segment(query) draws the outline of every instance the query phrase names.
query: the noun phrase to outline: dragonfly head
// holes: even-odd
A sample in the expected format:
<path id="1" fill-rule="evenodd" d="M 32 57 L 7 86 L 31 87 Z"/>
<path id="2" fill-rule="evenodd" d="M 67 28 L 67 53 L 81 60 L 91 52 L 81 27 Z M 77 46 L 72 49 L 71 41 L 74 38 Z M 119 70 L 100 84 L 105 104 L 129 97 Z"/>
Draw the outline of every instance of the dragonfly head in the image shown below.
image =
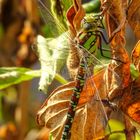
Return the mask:
<path id="1" fill-rule="evenodd" d="M 81 23 L 82 30 L 83 29 L 87 31 L 91 29 L 92 29 L 92 24 L 88 23 L 84 18 L 83 21 Z"/>
<path id="2" fill-rule="evenodd" d="M 103 28 L 104 27 L 102 21 L 102 19 L 103 17 L 99 15 L 87 15 L 89 16 L 85 16 L 81 23 L 82 28 L 87 31 L 92 30 L 97 30 L 97 28 Z"/>

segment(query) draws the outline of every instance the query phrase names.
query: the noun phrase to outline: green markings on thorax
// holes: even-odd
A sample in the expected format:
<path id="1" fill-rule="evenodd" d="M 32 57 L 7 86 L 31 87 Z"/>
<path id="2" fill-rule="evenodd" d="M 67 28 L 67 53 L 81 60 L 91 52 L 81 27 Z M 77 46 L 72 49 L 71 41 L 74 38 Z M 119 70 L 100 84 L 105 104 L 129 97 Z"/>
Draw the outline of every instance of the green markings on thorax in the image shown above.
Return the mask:
<path id="1" fill-rule="evenodd" d="M 92 36 L 90 33 L 84 32 L 79 36 L 80 44 L 81 45 L 88 51 L 93 54 L 96 52 L 97 48 L 98 48 L 96 44 L 97 40 L 97 39 L 96 35 L 93 34 Z M 83 41 L 84 39 L 84 43 L 82 43 Z"/>
<path id="2" fill-rule="evenodd" d="M 97 46 L 95 45 L 96 43 L 97 37 L 95 35 L 91 35 L 88 40 L 84 43 L 83 47 L 91 53 L 93 53 L 97 50 Z"/>

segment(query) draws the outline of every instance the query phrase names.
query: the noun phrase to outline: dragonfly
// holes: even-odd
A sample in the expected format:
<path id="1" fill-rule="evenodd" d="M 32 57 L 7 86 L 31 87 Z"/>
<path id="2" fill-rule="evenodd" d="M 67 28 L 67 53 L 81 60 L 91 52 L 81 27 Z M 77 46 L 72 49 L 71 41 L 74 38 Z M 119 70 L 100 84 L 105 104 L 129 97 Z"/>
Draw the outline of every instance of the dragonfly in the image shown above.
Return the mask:
<path id="1" fill-rule="evenodd" d="M 99 50 L 102 56 L 112 59 L 111 57 L 105 56 L 103 52 L 109 50 L 102 48 L 102 40 L 107 44 L 109 43 L 104 36 L 105 35 L 101 32 L 104 28 L 104 26 L 102 22 L 103 18 L 103 14 L 98 14 L 100 15 L 95 15 L 85 16 L 81 24 L 82 28 L 81 30 L 76 37 L 74 41 L 73 41 L 67 33 L 65 37 L 64 38 L 66 41 L 71 40 L 72 44 L 74 44 L 77 48 L 81 57 L 79 66 L 76 78 L 76 84 L 74 90 L 73 88 L 73 93 L 71 97 L 67 115 L 66 120 L 62 134 L 61 140 L 65 140 L 70 139 L 71 135 L 70 134 L 71 129 L 75 115 L 77 106 L 80 98 L 80 94 L 82 91 L 85 86 L 86 88 L 86 81 L 87 77 L 90 77 L 93 73 L 93 69 L 96 64 L 99 64 L 105 66 L 102 62 L 95 57 L 95 53 Z M 96 88 L 96 93 L 94 97 L 95 104 L 99 104 L 100 108 L 101 109 L 97 111 L 96 118 L 100 114 L 106 125 L 108 120 L 107 114 L 106 114 L 104 105 L 97 88 L 93 81 L 91 81 L 91 85 L 95 90 Z M 46 20 L 49 14 L 49 18 L 52 14 L 48 8 L 46 6 L 41 0 L 39 0 L 39 3 L 41 11 L 46 11 L 41 13 L 43 13 L 44 20 L 45 18 Z M 57 23 L 53 20 L 54 16 L 51 20 L 52 24 L 54 21 L 54 25 L 57 24 L 57 25 L 61 30 L 65 31 L 64 27 L 63 27 Z M 119 80 L 119 76 L 115 73 L 118 83 L 120 83 Z M 122 60 L 117 60 L 115 59 L 114 60 L 122 62 L 120 61 Z M 96 122 L 93 122 L 94 125 L 96 125 Z M 110 69 L 112 72 L 114 71 Z"/>

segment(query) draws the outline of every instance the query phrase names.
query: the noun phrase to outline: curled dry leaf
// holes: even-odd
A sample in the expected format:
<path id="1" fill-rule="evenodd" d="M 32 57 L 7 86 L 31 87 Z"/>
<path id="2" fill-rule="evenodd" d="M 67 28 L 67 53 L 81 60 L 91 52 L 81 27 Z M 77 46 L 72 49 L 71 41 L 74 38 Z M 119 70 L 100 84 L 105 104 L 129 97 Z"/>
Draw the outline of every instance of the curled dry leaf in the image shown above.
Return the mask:
<path id="1" fill-rule="evenodd" d="M 137 0 L 132 0 L 132 1 L 128 9 L 128 22 L 133 30 L 137 38 L 140 39 L 140 17 L 139 19 L 140 15 L 140 2 Z"/>
<path id="2" fill-rule="evenodd" d="M 69 41 L 71 45 L 70 46 L 70 50 L 67 63 L 67 66 L 70 72 L 71 76 L 72 77 L 74 78 L 77 72 L 77 67 L 78 69 L 80 59 L 79 56 L 78 51 L 77 49 L 73 43 L 73 41 L 79 31 L 81 27 L 81 22 L 84 16 L 85 16 L 85 12 L 82 6 L 81 1 L 82 0 L 74 0 L 74 5 L 70 7 L 70 8 L 67 13 L 67 18 L 69 31 L 71 39 Z"/>
<path id="3" fill-rule="evenodd" d="M 106 77 L 107 85 L 107 89 L 109 92 L 108 94 L 110 99 L 112 99 L 112 100 L 117 97 L 121 97 L 122 98 L 118 100 L 120 109 L 126 114 L 133 120 L 138 123 L 140 123 L 140 117 L 139 113 L 140 103 L 139 90 L 139 77 L 136 81 L 132 81 L 131 77 L 130 76 L 130 60 L 126 51 L 124 48 L 125 44 L 125 21 L 126 17 L 125 12 L 126 8 L 126 4 L 123 4 L 121 0 L 117 1 L 113 0 L 112 3 L 111 7 L 106 13 L 106 22 L 108 30 L 109 38 L 111 38 L 112 39 L 110 44 L 113 58 L 123 61 L 121 62 L 112 60 L 112 61 L 109 66 L 109 67 L 114 69 L 114 74 L 109 71 L 107 71 Z M 138 54 L 139 56 L 139 48 L 135 47 L 137 48 L 134 50 L 132 55 L 133 57 L 132 59 L 136 67 L 140 67 L 137 65 L 139 60 Z M 117 81 L 116 74 L 120 77 L 120 83 L 115 82 Z M 126 135 L 127 139 L 128 138 L 130 136 Z M 108 3 L 112 1 L 108 0 Z M 113 20 L 112 16 L 113 17 L 115 18 Z"/>
<path id="4" fill-rule="evenodd" d="M 70 8 L 67 13 L 68 26 L 69 26 L 70 35 L 74 38 L 79 30 L 80 30 L 81 26 L 81 22 L 84 16 L 85 16 L 85 12 L 82 6 L 81 1 L 82 0 L 74 0 L 74 5 L 70 7 Z"/>
<path id="5" fill-rule="evenodd" d="M 139 124 L 140 124 L 140 96 L 139 92 L 140 86 L 140 75 L 138 78 L 129 83 L 128 87 L 125 88 L 123 92 L 123 96 L 120 102 L 120 106 L 125 113 L 126 114 L 133 120 Z M 140 66 L 139 68 L 140 58 L 140 42 L 139 40 L 132 52 L 132 62 L 135 66 L 140 73 Z"/>
<path id="6" fill-rule="evenodd" d="M 136 121 L 136 122 L 140 124 L 140 90 L 139 92 L 140 86 L 140 77 L 135 81 L 133 83 L 131 91 L 132 89 L 131 93 L 131 97 L 130 95 L 131 99 L 129 100 L 127 101 L 130 101 L 129 104 L 127 111 L 127 112 L 132 119 Z"/>
<path id="7" fill-rule="evenodd" d="M 124 5 L 121 0 L 117 1 L 113 0 L 111 6 L 106 13 L 106 21 L 108 29 L 109 37 L 113 36 L 113 32 L 115 33 L 114 37 L 111 42 L 111 46 L 112 54 L 113 58 L 120 60 L 125 63 L 121 63 L 117 61 L 112 60 L 112 63 L 110 64 L 110 68 L 113 68 L 115 73 L 118 74 L 121 79 L 121 86 L 117 83 L 116 82 L 115 74 L 110 72 L 111 71 L 107 71 L 106 78 L 107 84 L 107 88 L 109 92 L 109 96 L 112 100 L 112 98 L 116 98 L 118 96 L 122 96 L 122 98 L 119 102 L 120 104 L 120 108 L 131 118 L 137 122 L 140 123 L 139 108 L 140 104 L 139 89 L 139 78 L 136 80 L 132 82 L 130 75 L 130 61 L 127 53 L 124 48 L 125 44 L 125 40 L 124 35 L 125 37 L 125 31 L 124 33 L 125 26 L 124 21 L 126 16 L 124 12 L 125 12 L 126 7 L 124 7 Z M 139 69 L 139 52 L 140 54 L 139 47 L 139 43 L 138 43 L 133 51 L 132 56 L 132 61 L 136 67 L 137 68 Z M 106 2 L 111 3 L 111 1 L 109 0 Z M 119 29 L 120 31 L 118 32 L 114 32 Z M 130 8 L 133 5 L 131 4 Z"/>
<path id="8" fill-rule="evenodd" d="M 101 8 L 102 8 L 105 15 L 106 24 L 108 29 L 108 33 L 110 40 L 114 37 L 114 35 L 122 29 L 125 23 L 126 19 L 126 13 L 125 11 L 126 7 L 125 9 L 126 3 L 125 5 L 126 1 L 126 0 L 101 0 L 102 5 Z"/>
<path id="9" fill-rule="evenodd" d="M 122 98 L 119 102 L 120 107 L 125 114 L 126 114 L 133 120 L 140 125 L 140 96 L 139 92 L 140 86 L 140 77 L 135 81 L 133 81 L 133 82 L 129 84 L 129 86 L 124 89 Z"/>
<path id="10" fill-rule="evenodd" d="M 107 27 L 107 31 L 110 39 L 111 40 L 110 44 L 112 56 L 112 58 L 116 59 L 118 60 L 112 60 L 109 66 L 109 70 L 107 71 L 105 76 L 107 83 L 107 90 L 109 91 L 108 95 L 110 99 L 112 99 L 116 97 L 121 95 L 123 93 L 119 91 L 129 84 L 130 74 L 130 70 L 129 72 L 130 66 L 130 61 L 127 53 L 124 47 L 125 45 L 125 22 L 126 18 L 125 11 L 125 4 L 121 1 L 123 0 L 108 0 L 106 1 L 102 1 L 102 3 L 103 9 L 105 5 L 107 9 L 107 10 L 105 13 L 105 19 Z M 110 71 L 111 68 L 114 71 Z"/>
<path id="11" fill-rule="evenodd" d="M 138 70 L 140 71 L 140 61 L 139 63 L 140 59 L 140 40 L 139 40 L 132 52 L 132 57 L 131 55 L 132 62 L 135 66 L 137 69 Z"/>
<path id="12" fill-rule="evenodd" d="M 101 98 L 105 98 L 105 94 L 106 92 L 103 79 L 103 77 L 105 70 L 102 70 L 102 71 L 93 77 L 87 80 L 86 85 L 81 94 L 80 100 L 79 102 L 74 120 L 71 131 L 71 140 L 78 140 L 78 139 L 82 140 L 86 139 L 87 140 L 95 139 L 104 136 L 104 124 L 102 119 L 105 117 L 101 114 L 97 114 L 99 109 L 100 108 L 95 100 L 93 100 L 94 94 L 96 93 L 96 89 L 91 86 L 91 80 L 95 80 L 94 81 L 100 94 Z M 43 125 L 50 129 L 51 134 L 52 133 L 53 137 L 55 140 L 59 140 L 61 136 L 68 108 L 69 104 L 69 101 L 75 85 L 75 82 L 71 82 L 67 84 L 59 87 L 55 90 L 45 102 L 40 110 L 38 111 L 37 120 L 40 125 Z M 101 81 L 103 82 L 98 82 Z"/>

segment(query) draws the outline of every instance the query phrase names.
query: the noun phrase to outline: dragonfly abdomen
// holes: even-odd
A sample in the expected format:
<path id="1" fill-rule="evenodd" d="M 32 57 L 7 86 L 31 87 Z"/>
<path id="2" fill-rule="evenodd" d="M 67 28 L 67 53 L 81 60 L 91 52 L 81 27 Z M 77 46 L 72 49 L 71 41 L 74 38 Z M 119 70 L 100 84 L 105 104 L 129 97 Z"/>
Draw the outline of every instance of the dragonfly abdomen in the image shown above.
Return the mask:
<path id="1" fill-rule="evenodd" d="M 70 136 L 70 132 L 73 121 L 75 114 L 76 108 L 80 98 L 80 95 L 83 89 L 85 80 L 85 61 L 82 57 L 82 59 L 80 63 L 79 70 L 78 68 L 78 73 L 77 75 L 75 88 L 73 89 L 73 93 L 71 97 L 70 103 L 67 115 L 67 118 L 65 124 L 64 130 L 62 136 L 62 140 L 68 140 Z"/>

